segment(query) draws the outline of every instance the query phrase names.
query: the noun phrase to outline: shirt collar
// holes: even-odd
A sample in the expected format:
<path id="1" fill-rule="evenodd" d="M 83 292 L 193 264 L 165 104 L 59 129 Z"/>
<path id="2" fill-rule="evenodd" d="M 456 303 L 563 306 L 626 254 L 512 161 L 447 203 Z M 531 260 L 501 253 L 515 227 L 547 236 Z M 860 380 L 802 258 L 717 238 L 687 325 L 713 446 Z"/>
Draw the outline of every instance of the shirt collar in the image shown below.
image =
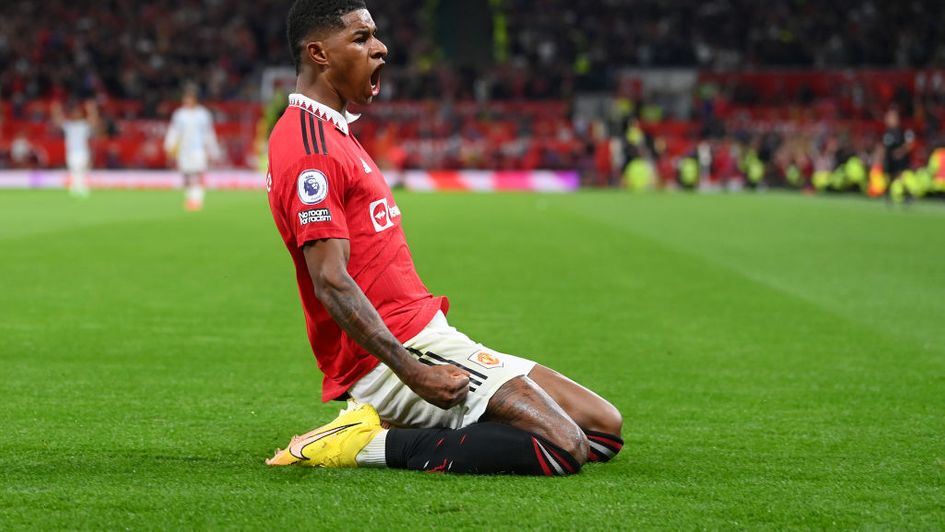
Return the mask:
<path id="1" fill-rule="evenodd" d="M 349 129 L 348 125 L 360 118 L 360 114 L 353 114 L 345 111 L 343 115 L 337 111 L 317 101 L 298 93 L 293 93 L 288 96 L 290 107 L 297 107 L 313 114 L 320 119 L 331 122 L 335 127 L 345 135 L 349 135 Z"/>

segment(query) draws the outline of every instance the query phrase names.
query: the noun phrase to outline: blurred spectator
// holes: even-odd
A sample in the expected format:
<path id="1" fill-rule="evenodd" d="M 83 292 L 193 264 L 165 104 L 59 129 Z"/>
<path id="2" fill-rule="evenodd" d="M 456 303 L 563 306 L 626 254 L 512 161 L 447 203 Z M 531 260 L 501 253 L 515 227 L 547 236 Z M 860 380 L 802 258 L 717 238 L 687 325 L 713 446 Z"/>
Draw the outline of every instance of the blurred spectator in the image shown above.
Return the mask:
<path id="1" fill-rule="evenodd" d="M 740 179 L 759 186 L 847 186 L 846 173 L 835 173 L 854 157 L 869 168 L 879 159 L 869 150 L 881 140 L 883 112 L 894 105 L 918 138 L 905 163 L 914 166 L 927 157 L 928 146 L 941 145 L 945 106 L 945 73 L 930 69 L 945 63 L 945 3 L 927 0 L 900 3 L 863 0 L 824 2 L 725 0 L 668 3 L 661 0 L 470 0 L 492 14 L 492 31 L 481 32 L 487 58 L 477 62 L 453 53 L 443 43 L 443 3 L 425 0 L 367 1 L 390 52 L 381 101 L 354 126 L 366 146 L 387 169 L 579 169 L 588 184 L 605 186 L 622 182 L 628 164 L 645 159 L 665 183 L 676 179 L 683 167 L 687 176 L 723 183 Z M 92 143 L 98 159 L 106 167 L 163 167 L 160 141 L 182 80 L 195 80 L 215 119 L 225 153 L 236 165 L 255 167 L 266 131 L 258 98 L 262 70 L 290 62 L 284 35 L 285 1 L 187 0 L 52 0 L 42 3 L 14 1 L 0 3 L 0 96 L 7 121 L 1 150 L 12 153 L 7 140 L 22 129 L 30 131 L 17 142 L 61 165 L 49 132 L 33 126 L 48 121 L 48 101 L 89 97 L 99 102 L 106 138 Z M 627 79 L 627 68 L 676 67 L 698 68 L 699 81 L 691 97 L 644 90 L 641 80 Z M 613 112 L 584 117 L 577 111 L 579 95 L 614 96 Z M 856 67 L 898 68 L 896 77 L 879 70 L 868 76 Z M 770 67 L 791 67 L 778 75 L 770 75 Z"/>
<path id="2" fill-rule="evenodd" d="M 911 151 L 914 147 L 915 139 L 914 133 L 901 127 L 898 109 L 892 108 L 887 111 L 885 118 L 886 129 L 881 140 L 884 150 L 884 169 L 888 176 L 896 177 L 909 167 Z"/>
<path id="3" fill-rule="evenodd" d="M 945 3 L 932 0 L 916 0 L 906 3 L 871 0 L 837 0 L 829 2 L 726 0 L 669 3 L 659 0 L 507 0 L 489 3 L 503 31 L 494 31 L 494 62 L 482 65 L 453 64 L 434 41 L 437 25 L 435 4 L 421 0 L 401 0 L 397 2 L 368 2 L 382 35 L 392 51 L 384 98 L 409 99 L 437 98 L 452 99 L 532 100 L 568 98 L 578 91 L 614 90 L 619 70 L 628 67 L 690 67 L 732 69 L 761 66 L 846 67 L 924 67 L 945 61 Z M 189 0 L 55 0 L 32 2 L 12 0 L 0 5 L 0 63 L 7 65 L 0 75 L 0 90 L 4 97 L 46 98 L 107 96 L 143 101 L 152 112 L 159 102 L 172 99 L 182 79 L 198 80 L 204 97 L 213 100 L 254 99 L 258 90 L 260 73 L 265 67 L 289 64 L 284 32 L 285 1 Z"/>
<path id="4" fill-rule="evenodd" d="M 205 194 L 203 182 L 204 174 L 208 169 L 210 161 L 220 161 L 221 154 L 214 126 L 212 114 L 198 102 L 198 89 L 192 85 L 186 85 L 183 91 L 181 106 L 173 112 L 164 140 L 164 149 L 170 159 L 176 159 L 178 171 L 182 174 L 185 188 L 185 209 L 192 211 L 197 211 L 203 208 Z"/>
<path id="5" fill-rule="evenodd" d="M 68 114 L 64 112 L 59 102 L 55 102 L 51 107 L 53 123 L 64 135 L 69 188 L 71 194 L 82 197 L 88 196 L 90 191 L 87 182 L 88 174 L 92 166 L 92 156 L 89 142 L 100 127 L 100 123 L 97 110 L 93 101 L 86 101 L 83 106 L 76 104 L 69 109 Z"/>

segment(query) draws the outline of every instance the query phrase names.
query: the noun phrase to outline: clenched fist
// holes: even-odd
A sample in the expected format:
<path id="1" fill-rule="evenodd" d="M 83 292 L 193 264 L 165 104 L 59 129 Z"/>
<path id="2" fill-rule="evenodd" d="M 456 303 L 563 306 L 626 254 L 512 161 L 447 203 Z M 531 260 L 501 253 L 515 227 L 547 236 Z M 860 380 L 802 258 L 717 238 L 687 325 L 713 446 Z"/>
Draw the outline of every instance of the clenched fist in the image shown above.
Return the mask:
<path id="1" fill-rule="evenodd" d="M 444 365 L 426 366 L 418 364 L 415 371 L 411 372 L 404 381 L 415 393 L 428 402 L 442 409 L 448 409 L 464 401 L 468 392 L 469 376 L 465 371 L 451 365 Z"/>

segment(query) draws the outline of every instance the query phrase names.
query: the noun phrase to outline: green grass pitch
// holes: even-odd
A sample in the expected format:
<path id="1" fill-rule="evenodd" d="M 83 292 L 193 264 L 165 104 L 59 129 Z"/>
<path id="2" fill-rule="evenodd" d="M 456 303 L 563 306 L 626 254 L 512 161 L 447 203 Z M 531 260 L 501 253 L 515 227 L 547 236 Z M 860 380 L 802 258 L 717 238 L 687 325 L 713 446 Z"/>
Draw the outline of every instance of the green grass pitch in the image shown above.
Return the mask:
<path id="1" fill-rule="evenodd" d="M 452 298 L 451 323 L 492 347 L 536 359 L 591 387 L 615 403 L 624 414 L 626 447 L 614 463 L 586 467 L 582 475 L 566 478 L 465 477 L 382 470 L 267 469 L 262 460 L 292 435 L 333 418 L 339 405 L 319 403 L 320 377 L 307 345 L 291 264 L 274 227 L 262 192 L 210 193 L 205 212 L 184 213 L 179 192 L 98 191 L 87 201 L 74 201 L 61 192 L 6 191 L 0 199 L 0 529 L 229 528 L 267 529 L 546 528 L 943 528 L 945 519 L 945 206 L 932 202 L 901 211 L 863 200 L 785 195 L 635 196 L 619 193 L 468 195 L 396 194 L 418 269 L 432 291 Z"/>

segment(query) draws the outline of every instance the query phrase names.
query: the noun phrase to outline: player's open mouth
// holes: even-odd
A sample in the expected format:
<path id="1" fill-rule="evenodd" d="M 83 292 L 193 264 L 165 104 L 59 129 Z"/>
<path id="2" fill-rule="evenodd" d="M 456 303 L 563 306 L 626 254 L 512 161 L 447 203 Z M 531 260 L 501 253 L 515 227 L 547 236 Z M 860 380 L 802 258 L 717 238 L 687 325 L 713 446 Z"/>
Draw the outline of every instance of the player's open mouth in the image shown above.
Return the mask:
<path id="1" fill-rule="evenodd" d="M 381 64 L 374 70 L 370 78 L 371 92 L 372 96 L 376 96 L 380 93 L 381 83 L 381 72 L 384 68 L 384 64 Z"/>

